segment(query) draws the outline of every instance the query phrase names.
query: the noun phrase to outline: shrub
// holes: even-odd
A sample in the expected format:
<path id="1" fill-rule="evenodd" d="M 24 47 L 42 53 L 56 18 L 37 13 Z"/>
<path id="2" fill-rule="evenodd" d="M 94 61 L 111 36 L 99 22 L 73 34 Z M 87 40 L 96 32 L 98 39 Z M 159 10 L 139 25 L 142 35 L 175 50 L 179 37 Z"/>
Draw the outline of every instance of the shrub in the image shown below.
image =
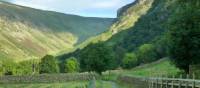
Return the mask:
<path id="1" fill-rule="evenodd" d="M 64 64 L 64 72 L 69 73 L 78 72 L 79 68 L 79 64 L 76 58 L 72 57 L 68 59 L 67 59 Z"/>
<path id="2" fill-rule="evenodd" d="M 57 61 L 54 57 L 50 55 L 47 55 L 43 57 L 39 65 L 40 69 L 39 71 L 41 74 L 44 73 L 58 73 L 59 71 L 59 69 Z"/>
<path id="3" fill-rule="evenodd" d="M 124 57 L 122 61 L 122 67 L 125 68 L 131 68 L 135 66 L 137 66 L 138 61 L 137 63 L 137 57 L 135 53 L 127 53 Z"/>
<path id="4" fill-rule="evenodd" d="M 141 46 L 140 46 L 138 51 L 137 54 L 138 59 L 140 63 L 147 63 L 157 60 L 157 55 L 155 51 L 154 45 L 150 44 L 145 44 Z"/>
<path id="5" fill-rule="evenodd" d="M 15 75 L 16 73 L 16 68 L 17 64 L 14 62 L 10 60 L 6 60 L 8 61 L 2 61 L 2 66 L 1 64 L 2 68 L 1 71 L 2 69 L 2 75 Z"/>
<path id="6" fill-rule="evenodd" d="M 17 68 L 16 73 L 16 75 L 27 75 L 38 74 L 39 72 L 39 68 L 38 67 L 39 63 L 38 60 L 27 60 L 29 61 L 24 61 L 17 63 L 16 70 Z"/>

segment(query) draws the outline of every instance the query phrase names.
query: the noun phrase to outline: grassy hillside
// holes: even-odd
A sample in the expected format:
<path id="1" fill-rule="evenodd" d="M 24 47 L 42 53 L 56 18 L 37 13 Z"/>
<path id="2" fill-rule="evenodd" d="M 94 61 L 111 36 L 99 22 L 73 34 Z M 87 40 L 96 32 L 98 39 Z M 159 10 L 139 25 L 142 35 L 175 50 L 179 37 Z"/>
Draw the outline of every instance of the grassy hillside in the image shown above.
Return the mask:
<path id="1" fill-rule="evenodd" d="M 173 76 L 173 75 L 177 76 L 178 75 L 179 77 L 179 73 L 182 73 L 183 71 L 179 69 L 173 64 L 171 62 L 169 59 L 170 58 L 164 58 L 162 59 L 161 59 L 157 61 L 151 63 L 145 64 L 135 67 L 131 69 L 123 70 L 116 70 L 108 72 L 108 71 L 103 73 L 103 79 L 106 80 L 112 80 L 117 81 L 118 79 L 118 77 L 122 76 L 139 77 L 150 77 L 167 76 Z"/>
<path id="2" fill-rule="evenodd" d="M 109 30 L 110 31 L 105 32 L 102 34 L 95 37 L 93 37 L 87 40 L 81 48 L 87 46 L 87 44 L 92 42 L 96 43 L 99 41 L 104 41 L 105 44 L 109 46 L 113 47 L 113 51 L 115 52 L 118 59 L 122 59 L 125 53 L 127 52 L 131 52 L 137 50 L 138 47 L 146 43 L 150 43 L 157 38 L 161 36 L 165 33 L 167 21 L 170 16 L 176 8 L 174 5 L 176 2 L 176 0 L 170 0 L 172 1 L 166 0 L 136 0 L 136 1 L 130 4 L 119 9 L 117 21 L 113 24 Z M 76 52 L 76 56 L 77 54 L 80 52 Z"/>
<path id="3" fill-rule="evenodd" d="M 145 8 L 143 6 L 148 6 L 148 2 L 149 4 L 148 10 L 144 10 L 145 14 L 144 14 L 140 17 L 134 22 L 129 22 L 133 24 L 130 26 L 124 26 L 126 27 L 125 30 L 115 35 L 110 39 L 107 42 L 108 44 L 113 46 L 122 48 L 128 51 L 132 51 L 136 49 L 139 46 L 146 43 L 150 43 L 153 40 L 159 36 L 162 36 L 166 30 L 167 26 L 166 28 L 167 21 L 170 16 L 176 8 L 174 5 L 176 1 L 176 0 L 137 0 L 144 3 L 144 5 L 143 4 L 139 4 L 140 7 L 135 7 L 134 8 L 135 4 L 131 6 L 128 8 L 126 7 L 127 9 L 124 15 L 121 16 L 125 17 L 131 15 L 133 15 L 133 18 L 136 18 L 133 13 L 135 12 L 135 11 L 130 8 L 139 9 Z M 134 20 L 132 19 L 128 19 L 128 22 L 130 20 Z M 123 28 L 118 28 L 118 30 L 121 29 Z M 125 14 L 128 13 L 130 14 Z M 126 21 L 127 23 L 127 20 L 125 20 Z M 124 23 L 119 23 L 122 24 Z M 131 11 L 132 13 L 130 13 Z"/>
<path id="4" fill-rule="evenodd" d="M 176 67 L 176 66 L 172 64 L 168 58 L 163 58 L 165 59 L 162 59 L 158 61 L 151 63 L 139 66 L 130 70 L 128 70 L 124 73 L 127 75 L 132 76 L 144 76 L 149 77 L 153 76 L 157 77 L 155 76 L 162 76 L 160 75 L 164 76 L 168 75 L 167 76 L 177 75 L 176 74 L 181 72 L 181 70 L 177 68 Z"/>
<path id="5" fill-rule="evenodd" d="M 136 1 L 128 5 L 121 8 L 118 12 L 118 16 L 116 20 L 113 24 L 109 29 L 110 30 L 106 31 L 103 33 L 94 37 L 92 37 L 86 40 L 85 42 L 80 45 L 76 47 L 76 49 L 80 48 L 81 49 L 87 46 L 88 44 L 93 43 L 98 43 L 100 41 L 108 41 L 106 40 L 110 41 L 113 40 L 114 37 L 115 39 L 120 41 L 122 38 L 123 37 L 118 37 L 118 35 L 122 34 L 121 31 L 126 30 L 127 30 L 135 25 L 135 24 L 138 20 L 140 18 L 144 15 L 147 14 L 148 10 L 151 8 L 153 1 L 154 0 L 143 0 L 145 1 L 136 0 Z M 61 54 L 61 58 L 64 58 L 68 56 L 67 52 L 66 54 L 62 55 Z M 74 51 L 76 52 L 74 53 L 80 53 L 78 52 Z M 110 44 L 112 42 L 109 42 L 109 43 Z M 110 39 L 111 37 L 111 40 L 108 39 Z"/>
<path id="6" fill-rule="evenodd" d="M 48 53 L 55 54 L 62 51 L 68 51 L 72 49 L 77 45 L 78 45 L 87 39 L 93 36 L 95 36 L 107 30 L 108 28 L 112 23 L 113 19 L 105 18 L 94 18 L 82 17 L 74 15 L 69 15 L 55 12 L 45 11 L 35 9 L 16 5 L 4 2 L 0 2 L 0 59 L 11 59 L 20 60 L 36 58 L 41 57 Z"/>
<path id="7" fill-rule="evenodd" d="M 94 39 L 89 40 L 89 44 L 91 41 L 97 43 L 99 42 L 97 41 L 104 41 L 103 43 L 108 46 L 109 46 L 114 50 L 110 53 L 115 53 L 115 55 L 114 55 L 119 67 L 122 67 L 125 61 L 124 60 L 126 54 L 128 53 L 133 54 L 134 51 L 134 53 L 136 58 L 134 67 L 143 64 L 149 63 L 157 60 L 164 57 L 168 56 L 167 47 L 166 41 L 164 36 L 168 28 L 167 29 L 168 20 L 170 19 L 174 12 L 178 10 L 177 4 L 177 0 L 136 0 L 135 2 L 121 8 L 118 13 L 118 17 L 117 21 L 113 24 L 109 31 L 106 32 L 98 36 L 94 37 L 92 38 Z M 68 54 L 61 56 L 61 59 L 65 59 L 69 57 L 73 56 L 81 60 L 85 58 L 86 57 L 81 57 L 81 54 L 87 52 L 92 52 L 90 51 L 86 51 L 86 50 L 91 48 L 92 44 L 91 46 L 87 46 L 86 48 L 81 50 L 77 50 L 76 52 Z M 150 46 L 140 48 L 142 47 L 141 46 L 146 44 Z M 167 63 L 163 63 L 161 64 L 169 65 L 167 61 Z M 114 60 L 113 63 L 115 63 Z M 148 54 L 151 53 L 153 54 Z"/>

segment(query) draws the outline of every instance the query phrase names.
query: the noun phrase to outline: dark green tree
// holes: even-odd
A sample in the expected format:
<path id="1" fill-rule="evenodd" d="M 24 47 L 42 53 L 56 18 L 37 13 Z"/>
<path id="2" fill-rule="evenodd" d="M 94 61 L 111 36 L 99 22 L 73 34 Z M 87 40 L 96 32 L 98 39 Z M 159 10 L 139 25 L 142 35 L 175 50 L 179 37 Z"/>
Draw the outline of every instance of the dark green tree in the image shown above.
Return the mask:
<path id="1" fill-rule="evenodd" d="M 124 59 L 123 57 L 122 64 L 123 68 L 128 68 L 126 69 L 133 68 L 135 65 L 136 67 L 138 62 L 136 61 L 138 61 L 137 56 L 135 53 L 127 53 L 126 55 L 125 53 Z"/>
<path id="2" fill-rule="evenodd" d="M 43 57 L 39 65 L 40 69 L 39 73 L 40 71 L 40 74 L 45 73 L 58 73 L 59 71 L 59 69 L 57 61 L 54 57 L 55 56 L 47 55 Z"/>
<path id="3" fill-rule="evenodd" d="M 80 71 L 79 70 L 79 63 L 76 58 L 72 57 L 68 59 L 66 59 L 64 66 L 64 72 L 67 73 L 72 73 Z"/>
<path id="4" fill-rule="evenodd" d="M 2 69 L 3 76 L 4 75 L 16 75 L 16 71 L 17 69 L 16 68 L 17 64 L 11 60 L 3 60 L 1 65 Z"/>
<path id="5" fill-rule="evenodd" d="M 157 56 L 156 51 L 155 53 L 155 48 L 153 44 L 145 44 L 141 46 L 140 46 L 137 52 L 137 57 L 140 63 L 148 63 L 154 61 L 158 59 Z"/>
<path id="6" fill-rule="evenodd" d="M 170 56 L 169 55 L 169 46 L 168 39 L 166 35 L 162 35 L 164 36 L 158 36 L 158 38 L 155 38 L 153 42 L 153 44 L 155 49 L 156 55 L 157 53 L 157 58 L 160 59 L 166 57 Z"/>
<path id="7" fill-rule="evenodd" d="M 187 73 L 189 73 L 189 65 L 200 64 L 200 9 L 199 11 L 200 4 L 200 0 L 179 0 L 179 8 L 173 16 L 172 19 L 169 20 L 169 35 L 170 51 L 170 55 L 172 59 L 172 60 L 176 65 L 178 67 L 181 69 L 182 69 Z"/>
<path id="8" fill-rule="evenodd" d="M 83 71 L 94 71 L 100 74 L 102 74 L 102 72 L 107 70 L 114 69 L 116 66 L 116 59 L 115 61 L 113 53 L 111 49 L 111 48 L 107 46 L 102 43 L 98 43 L 96 44 L 91 44 L 82 51 L 79 58 L 80 58 L 80 66 Z"/>

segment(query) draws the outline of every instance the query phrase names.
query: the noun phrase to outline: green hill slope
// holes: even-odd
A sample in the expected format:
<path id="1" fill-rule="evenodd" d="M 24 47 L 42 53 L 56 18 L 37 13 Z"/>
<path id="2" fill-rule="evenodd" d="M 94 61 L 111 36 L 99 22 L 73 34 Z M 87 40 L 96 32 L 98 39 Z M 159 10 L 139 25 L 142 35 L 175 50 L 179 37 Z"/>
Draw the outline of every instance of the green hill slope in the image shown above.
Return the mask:
<path id="1" fill-rule="evenodd" d="M 167 32 L 168 28 L 168 23 L 176 11 L 177 11 L 181 8 L 176 4 L 178 4 L 178 0 L 136 0 L 135 2 L 123 7 L 119 10 L 118 15 L 117 21 L 113 24 L 109 31 L 105 32 L 99 36 L 93 37 L 92 38 L 88 43 L 92 42 L 97 43 L 100 41 L 104 41 L 103 43 L 112 48 L 119 67 L 123 66 L 123 59 L 127 53 L 136 53 L 137 59 L 137 65 L 140 65 L 145 63 L 149 63 L 151 62 L 167 56 L 169 55 L 167 49 L 168 51 L 168 46 L 166 42 L 165 36 Z M 148 56 L 144 56 L 147 54 L 143 54 L 143 56 L 147 57 L 147 59 L 139 58 L 140 52 L 138 52 L 140 46 L 144 45 L 145 44 L 152 44 L 152 49 L 154 54 L 152 54 L 152 58 Z M 78 58 L 78 59 L 82 59 L 82 57 L 80 57 L 81 53 L 86 52 L 85 50 L 90 48 L 90 46 L 87 46 L 88 42 L 85 44 L 86 48 L 84 49 L 78 50 L 72 53 L 68 54 L 61 55 L 59 58 L 62 60 L 72 56 Z M 149 57 L 151 59 L 148 61 Z"/>
<path id="2" fill-rule="evenodd" d="M 129 25 L 129 21 L 130 20 L 132 20 L 132 22 L 130 22 L 133 25 L 129 26 L 125 26 L 126 27 L 125 30 L 120 32 L 115 35 L 108 41 L 106 42 L 110 45 L 115 47 L 119 47 L 124 49 L 127 51 L 131 51 L 135 50 L 139 46 L 146 43 L 149 43 L 156 38 L 163 35 L 167 29 L 166 25 L 168 20 L 172 14 L 176 9 L 177 8 L 173 6 L 176 2 L 176 0 L 139 0 L 137 1 L 141 3 L 143 2 L 145 4 L 139 4 L 140 7 L 133 7 L 135 6 L 134 3 L 131 7 L 131 3 L 128 9 L 126 5 L 123 9 L 127 9 L 122 13 L 126 13 L 121 17 L 127 17 L 132 14 L 133 18 L 137 18 L 133 15 L 135 14 L 135 10 L 132 10 L 132 8 L 136 9 L 140 9 L 140 10 L 145 8 L 145 6 L 149 8 L 149 9 L 144 11 L 147 11 L 135 21 L 133 23 L 133 20 L 134 19 L 131 19 L 124 20 L 127 24 L 125 25 Z M 123 28 L 117 28 L 117 30 L 121 30 Z M 137 13 L 140 14 L 142 13 Z M 124 23 L 119 23 L 122 24 Z"/>
<path id="3" fill-rule="evenodd" d="M 154 77 L 159 76 L 167 76 L 165 75 L 170 76 L 176 75 L 182 71 L 179 69 L 173 64 L 171 62 L 169 59 L 170 58 L 164 58 L 155 62 L 139 66 L 130 70 L 128 70 L 124 71 L 124 75 L 135 76 L 143 76 L 147 77 L 156 76 Z"/>
<path id="4" fill-rule="evenodd" d="M 176 2 L 176 0 L 136 0 L 136 1 L 119 9 L 117 21 L 113 24 L 109 30 L 110 31 L 105 32 L 102 34 L 95 37 L 93 37 L 89 40 L 89 44 L 92 40 L 92 42 L 97 43 L 98 41 L 102 41 L 109 46 L 113 47 L 113 49 L 116 53 L 116 55 L 120 55 L 121 56 L 116 56 L 121 59 L 123 56 L 124 52 L 131 52 L 137 49 L 140 45 L 151 42 L 160 36 L 161 36 L 165 33 L 166 29 L 167 20 L 171 17 L 170 16 L 176 8 L 174 5 Z M 84 45 L 86 46 L 88 43 Z"/>
<path id="5" fill-rule="evenodd" d="M 45 11 L 35 9 L 16 5 L 0 1 L 0 59 L 11 59 L 20 60 L 36 58 L 41 57 L 48 53 L 54 54 L 63 51 L 67 51 L 72 49 L 77 45 L 78 45 L 87 39 L 93 36 L 95 36 L 107 30 L 110 25 L 112 24 L 113 20 L 114 19 L 106 18 L 92 18 L 84 17 L 73 15 L 69 15 L 55 12 Z"/>
<path id="6" fill-rule="evenodd" d="M 88 44 L 93 43 L 98 43 L 100 41 L 105 41 L 105 43 L 109 45 L 114 42 L 112 40 L 116 39 L 116 41 L 121 41 L 121 40 L 123 37 L 117 35 L 121 35 L 124 30 L 127 30 L 134 26 L 137 21 L 144 15 L 147 14 L 148 10 L 150 9 L 153 2 L 153 0 L 146 0 L 142 1 L 140 0 L 136 0 L 136 1 L 128 5 L 123 7 L 118 11 L 118 15 L 117 19 L 110 28 L 109 30 L 101 34 L 91 38 L 90 38 L 85 42 L 80 45 L 81 46 L 76 47 L 81 49 L 85 47 L 89 47 Z M 66 59 L 64 58 L 71 56 L 71 54 L 70 54 L 67 53 L 62 55 L 58 56 L 62 59 Z M 72 53 L 72 55 L 81 53 L 79 50 Z M 111 46 L 115 46 L 113 45 L 111 45 Z M 115 44 L 117 44 L 116 42 Z M 108 42 L 110 43 L 107 43 Z"/>

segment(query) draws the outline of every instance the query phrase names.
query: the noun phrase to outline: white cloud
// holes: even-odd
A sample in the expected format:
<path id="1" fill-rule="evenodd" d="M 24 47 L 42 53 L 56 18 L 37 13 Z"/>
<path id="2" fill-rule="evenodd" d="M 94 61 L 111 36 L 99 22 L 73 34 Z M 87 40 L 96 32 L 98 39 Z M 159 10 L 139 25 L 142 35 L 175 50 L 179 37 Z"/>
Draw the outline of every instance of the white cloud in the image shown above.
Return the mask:
<path id="1" fill-rule="evenodd" d="M 125 5 L 126 4 L 131 2 L 129 2 L 121 0 L 103 0 L 98 2 L 97 2 L 93 4 L 93 7 L 98 8 L 118 8 Z M 130 1 L 131 0 L 129 0 L 129 1 Z"/>
<path id="2" fill-rule="evenodd" d="M 126 4 L 135 1 L 133 0 L 13 0 L 10 2 L 21 5 L 35 8 L 39 9 L 55 11 L 60 12 L 74 14 L 82 15 L 81 14 L 80 12 L 91 10 L 92 10 L 94 14 L 95 12 L 94 8 L 96 11 L 101 10 L 107 10 L 111 11 L 111 10 L 116 12 L 117 9 Z M 107 14 L 109 14 L 108 11 L 104 13 Z M 87 13 L 90 14 L 90 12 Z M 113 16 L 115 15 L 114 13 Z"/>

